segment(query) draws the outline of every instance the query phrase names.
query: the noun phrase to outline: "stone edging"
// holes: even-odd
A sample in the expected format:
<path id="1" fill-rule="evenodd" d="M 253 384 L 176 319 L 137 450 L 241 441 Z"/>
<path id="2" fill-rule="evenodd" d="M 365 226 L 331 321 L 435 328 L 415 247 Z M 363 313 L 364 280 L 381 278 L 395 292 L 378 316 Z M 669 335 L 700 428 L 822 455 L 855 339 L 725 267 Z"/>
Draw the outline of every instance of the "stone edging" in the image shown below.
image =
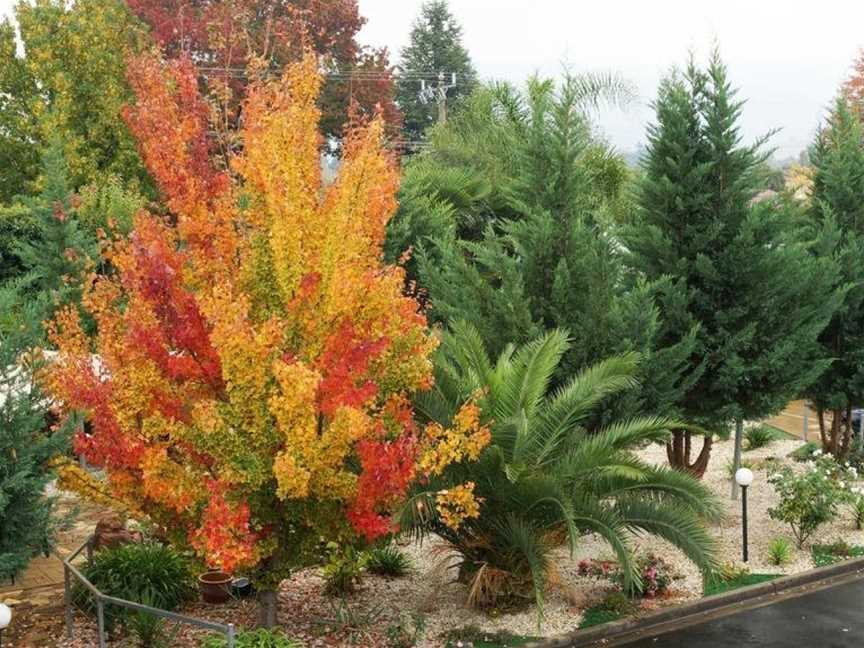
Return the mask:
<path id="1" fill-rule="evenodd" d="M 661 609 L 638 617 L 611 622 L 582 630 L 577 630 L 561 636 L 530 644 L 525 648 L 585 648 L 599 643 L 604 645 L 624 636 L 648 630 L 674 621 L 678 625 L 689 625 L 695 617 L 729 608 L 746 609 L 746 603 L 758 599 L 779 596 L 797 588 L 857 573 L 864 573 L 864 558 L 857 558 L 832 565 L 782 577 L 770 581 L 699 599 L 690 603 Z"/>

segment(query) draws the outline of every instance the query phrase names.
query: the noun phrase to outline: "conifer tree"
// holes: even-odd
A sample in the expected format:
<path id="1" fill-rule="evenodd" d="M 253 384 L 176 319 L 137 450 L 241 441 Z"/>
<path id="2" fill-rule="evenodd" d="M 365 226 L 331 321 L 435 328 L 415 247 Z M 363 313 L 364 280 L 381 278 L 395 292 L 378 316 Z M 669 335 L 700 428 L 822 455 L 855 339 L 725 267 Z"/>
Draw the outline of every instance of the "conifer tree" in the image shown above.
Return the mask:
<path id="1" fill-rule="evenodd" d="M 438 211 L 428 210 L 437 219 L 424 222 L 434 234 L 416 241 L 416 257 L 420 288 L 429 299 L 429 312 L 438 322 L 466 321 L 475 327 L 489 349 L 498 355 L 510 344 L 524 343 L 552 328 L 566 329 L 573 340 L 555 378 L 560 382 L 579 370 L 613 354 L 637 350 L 642 354 L 642 390 L 630 392 L 617 406 L 635 409 L 638 399 L 649 411 L 669 413 L 685 385 L 680 381 L 679 362 L 689 356 L 689 339 L 660 350 L 655 343 L 660 325 L 653 298 L 663 283 L 633 282 L 624 267 L 618 245 L 601 216 L 605 203 L 623 190 L 621 182 L 611 180 L 608 171 L 616 159 L 593 135 L 583 110 L 594 95 L 592 88 L 614 95 L 615 87 L 571 77 L 558 89 L 550 81 L 532 80 L 524 94 L 506 85 L 483 89 L 454 121 L 433 134 L 431 149 L 410 165 L 400 215 L 415 218 L 413 184 L 428 188 L 419 193 L 435 203 L 450 206 L 451 223 Z M 474 141 L 486 141 L 483 151 L 475 148 Z M 427 233 L 418 223 L 416 233 Z"/>
<path id="2" fill-rule="evenodd" d="M 851 427 L 851 408 L 864 399 L 864 257 L 864 127 L 845 100 L 839 98 L 829 122 L 819 134 L 809 156 L 814 169 L 810 211 L 815 222 L 837 227 L 840 240 L 835 253 L 840 269 L 838 284 L 847 286 L 842 304 L 819 338 L 820 354 L 831 363 L 806 392 L 817 412 L 823 449 L 840 458 L 849 452 L 854 431 Z"/>
<path id="3" fill-rule="evenodd" d="M 99 255 L 93 236 L 81 228 L 75 213 L 73 196 L 68 184 L 68 170 L 61 141 L 54 139 L 43 154 L 41 183 L 42 189 L 39 195 L 26 201 L 26 205 L 30 210 L 37 234 L 33 238 L 20 241 L 15 250 L 21 264 L 26 270 L 20 286 L 42 309 L 43 319 L 49 317 L 55 308 L 72 303 L 79 304 L 81 296 L 81 283 L 91 261 Z"/>
<path id="4" fill-rule="evenodd" d="M 468 52 L 462 43 L 462 28 L 450 11 L 446 0 L 432 0 L 423 4 L 419 16 L 412 27 L 409 44 L 401 52 L 402 61 L 400 65 L 402 72 L 397 84 L 396 99 L 404 117 L 403 128 L 406 139 L 417 140 L 423 137 L 426 130 L 439 119 L 436 102 L 432 100 L 421 100 L 422 81 L 428 86 L 437 86 L 439 82 L 438 73 L 445 73 L 444 83 L 452 84 L 452 75 L 456 74 L 456 85 L 447 92 L 448 103 L 470 94 L 476 83 L 476 74 Z"/>
<path id="5" fill-rule="evenodd" d="M 22 302 L 21 296 L 9 285 L 0 289 L 0 312 L 17 312 L 16 326 L 0 327 L 0 581 L 15 578 L 27 565 L 32 557 L 41 552 L 47 552 L 53 547 L 57 521 L 54 511 L 54 501 L 45 495 L 46 486 L 52 476 L 49 465 L 50 459 L 65 449 L 69 438 L 64 430 L 49 427 L 45 397 L 34 380 L 38 358 L 29 349 L 41 336 L 40 308 Z"/>
<path id="6" fill-rule="evenodd" d="M 716 52 L 704 72 L 691 62 L 683 74 L 676 73 L 662 83 L 656 103 L 656 123 L 650 127 L 637 222 L 626 231 L 625 240 L 633 264 L 649 281 L 668 277 L 672 284 L 661 300 L 662 340 L 669 344 L 682 339 L 697 325 L 697 343 L 690 358 L 689 371 L 698 378 L 680 401 L 684 416 L 701 424 L 709 432 L 696 459 L 691 456 L 692 432 L 679 430 L 667 447 L 670 464 L 700 476 L 706 469 L 712 445 L 712 434 L 736 423 L 736 446 L 739 450 L 743 419 L 758 420 L 777 412 L 825 368 L 818 358 L 816 341 L 840 299 L 833 286 L 837 270 L 829 256 L 814 253 L 828 242 L 807 240 L 795 220 L 777 201 L 753 201 L 760 190 L 759 169 L 767 154 L 761 151 L 764 139 L 751 146 L 743 146 L 738 124 L 742 107 L 728 81 L 726 68 Z"/>

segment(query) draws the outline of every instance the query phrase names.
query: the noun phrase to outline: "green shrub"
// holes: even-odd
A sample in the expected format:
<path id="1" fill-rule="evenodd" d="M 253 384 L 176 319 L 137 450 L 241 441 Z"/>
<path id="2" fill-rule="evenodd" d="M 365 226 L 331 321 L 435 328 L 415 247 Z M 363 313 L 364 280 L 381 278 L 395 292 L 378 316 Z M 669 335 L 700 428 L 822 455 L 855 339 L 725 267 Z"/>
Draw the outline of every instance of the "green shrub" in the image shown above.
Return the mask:
<path id="1" fill-rule="evenodd" d="M 789 457 L 798 462 L 804 462 L 813 459 L 815 454 L 817 451 L 821 452 L 821 447 L 819 444 L 812 442 L 807 442 L 790 453 Z"/>
<path id="2" fill-rule="evenodd" d="M 746 441 L 746 450 L 750 451 L 765 447 L 776 441 L 784 439 L 785 435 L 779 429 L 763 425 L 748 428 L 745 432 L 744 437 Z"/>
<path id="3" fill-rule="evenodd" d="M 768 511 L 770 518 L 789 524 L 799 549 L 820 526 L 835 519 L 841 504 L 851 503 L 853 494 L 850 489 L 850 483 L 854 476 L 850 470 L 841 466 L 829 455 L 823 455 L 818 449 L 814 454 L 815 460 L 811 461 L 806 469 L 797 473 L 786 466 L 770 476 L 768 480 L 773 486 L 779 497 L 779 503 Z"/>
<path id="4" fill-rule="evenodd" d="M 242 631 L 235 638 L 234 644 L 235 648 L 304 648 L 304 644 L 296 640 L 288 638 L 285 634 L 279 631 L 261 628 L 254 631 Z M 227 644 L 226 638 L 221 635 L 212 635 L 207 637 L 199 644 L 200 648 L 225 648 Z"/>
<path id="5" fill-rule="evenodd" d="M 182 603 L 193 598 L 196 593 L 195 583 L 188 560 L 183 556 L 169 547 L 156 543 L 132 543 L 115 548 L 98 551 L 82 571 L 86 578 L 104 594 L 166 610 L 174 610 Z M 140 637 L 144 634 L 157 635 L 157 623 L 115 606 L 109 606 L 106 610 L 106 622 L 109 628 L 119 621 L 126 625 Z M 74 596 L 83 598 L 87 606 L 92 609 L 93 604 L 88 592 L 79 586 Z M 140 633 L 135 627 L 141 627 Z"/>
<path id="6" fill-rule="evenodd" d="M 768 546 L 767 552 L 769 561 L 772 565 L 779 566 L 786 564 L 791 560 L 792 552 L 792 545 L 787 539 L 778 537 L 771 540 Z"/>
<path id="7" fill-rule="evenodd" d="M 387 545 L 373 548 L 368 555 L 366 563 L 366 567 L 368 571 L 375 574 L 384 576 L 399 577 L 404 576 L 412 570 L 413 566 L 411 560 L 393 543 Z"/>
<path id="8" fill-rule="evenodd" d="M 588 608 L 583 611 L 583 617 L 578 627 L 582 629 L 621 619 L 634 613 L 639 607 L 622 592 L 612 592 L 605 597 L 599 604 Z"/>
<path id="9" fill-rule="evenodd" d="M 367 558 L 365 554 L 349 545 L 342 546 L 331 541 L 327 545 L 328 553 L 328 560 L 324 566 L 323 573 L 325 580 L 325 592 L 330 595 L 339 596 L 352 592 L 360 582 Z"/>
<path id="10" fill-rule="evenodd" d="M 856 545 L 852 545 L 843 540 L 839 540 L 832 543 L 826 544 L 817 544 L 812 546 L 811 551 L 811 556 L 815 567 L 822 567 L 853 558 L 864 556 L 864 546 Z"/>
<path id="11" fill-rule="evenodd" d="M 188 560 L 172 548 L 156 543 L 132 543 L 115 548 L 98 551 L 83 571 L 88 580 L 105 594 L 137 602 L 145 602 L 149 605 L 166 610 L 174 610 L 182 603 L 195 596 L 195 583 Z"/>

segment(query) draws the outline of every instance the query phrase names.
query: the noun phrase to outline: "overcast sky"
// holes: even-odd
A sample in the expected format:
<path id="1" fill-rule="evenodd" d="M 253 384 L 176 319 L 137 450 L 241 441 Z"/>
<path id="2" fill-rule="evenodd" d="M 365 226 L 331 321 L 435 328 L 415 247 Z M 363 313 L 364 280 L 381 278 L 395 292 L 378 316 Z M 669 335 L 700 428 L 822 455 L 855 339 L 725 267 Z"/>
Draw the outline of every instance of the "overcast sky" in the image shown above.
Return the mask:
<path id="1" fill-rule="evenodd" d="M 789 0 L 600 0 L 589 2 L 573 0 L 450 0 L 451 8 L 464 27 L 464 40 L 482 77 L 520 81 L 532 73 L 558 75 L 566 63 L 572 70 L 617 70 L 637 85 L 641 103 L 625 113 L 604 112 L 598 120 L 607 137 L 625 152 L 633 149 L 643 140 L 645 122 L 652 117 L 648 105 L 653 98 L 658 80 L 672 65 L 683 63 L 691 49 L 704 59 L 713 42 L 718 42 L 742 97 L 748 99 L 744 114 L 745 137 L 753 138 L 773 128 L 783 128 L 773 141 L 780 157 L 797 153 L 808 144 L 820 119 L 864 41 L 864 3 L 860 0 L 827 0 L 804 2 Z M 368 20 L 360 36 L 363 43 L 388 46 L 396 58 L 406 42 L 410 27 L 422 0 L 359 0 L 361 12 Z M 0 12 L 7 15 L 15 0 L 0 0 Z"/>
<path id="2" fill-rule="evenodd" d="M 645 122 L 652 117 L 648 105 L 653 99 L 658 81 L 672 65 L 684 63 L 691 49 L 704 60 L 716 40 L 730 69 L 731 78 L 748 102 L 744 109 L 744 135 L 751 139 L 774 128 L 783 128 L 773 141 L 780 157 L 797 153 L 809 143 L 825 107 L 829 105 L 840 83 L 848 76 L 850 65 L 864 42 L 864 3 L 860 0 L 826 0 L 805 3 L 793 0 L 601 0 L 590 2 L 565 0 L 450 0 L 451 9 L 464 27 L 464 41 L 481 76 L 519 81 L 534 72 L 549 75 L 559 74 L 565 62 L 573 70 L 617 70 L 637 85 L 641 104 L 623 114 L 602 113 L 599 122 L 607 137 L 625 152 L 643 142 Z M 369 21 L 361 34 L 362 43 L 387 45 L 395 55 L 405 45 L 411 23 L 418 11 L 422 0 L 359 0 L 361 12 Z"/>

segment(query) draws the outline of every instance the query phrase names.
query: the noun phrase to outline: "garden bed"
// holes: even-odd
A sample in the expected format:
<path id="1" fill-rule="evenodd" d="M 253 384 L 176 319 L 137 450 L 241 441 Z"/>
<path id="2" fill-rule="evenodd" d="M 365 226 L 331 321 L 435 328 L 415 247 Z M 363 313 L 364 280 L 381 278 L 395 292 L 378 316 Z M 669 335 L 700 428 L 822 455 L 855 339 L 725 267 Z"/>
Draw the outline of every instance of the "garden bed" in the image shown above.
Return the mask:
<path id="1" fill-rule="evenodd" d="M 485 614 L 465 607 L 466 587 L 453 582 L 451 567 L 455 559 L 438 540 L 402 545 L 414 567 L 409 575 L 402 578 L 387 578 L 367 573 L 357 591 L 343 599 L 326 596 L 321 570 L 305 570 L 282 584 L 278 595 L 280 620 L 287 634 L 304 641 L 310 647 L 351 645 L 362 646 L 387 646 L 387 632 L 400 623 L 410 625 L 412 618 L 421 618 L 425 626 L 424 638 L 417 647 L 428 648 L 456 645 L 455 636 L 482 637 L 477 645 L 517 645 L 522 638 L 554 636 L 572 631 L 582 623 L 586 609 L 599 620 L 606 618 L 596 613 L 596 607 L 614 587 L 611 583 L 579 574 L 579 560 L 612 558 L 610 549 L 596 536 L 585 536 L 572 560 L 565 548 L 557 552 L 555 583 L 547 594 L 542 625 L 538 625 L 538 612 L 534 605 L 520 610 L 494 610 Z M 814 568 L 810 546 L 800 550 L 793 546 L 789 562 L 780 566 L 771 564 L 766 551 L 773 538 L 792 538 L 786 526 L 769 518 L 767 511 L 778 499 L 766 478 L 781 465 L 798 465 L 786 456 L 802 444 L 797 440 L 780 440 L 767 447 L 744 453 L 744 458 L 754 469 L 755 479 L 749 490 L 750 552 L 749 573 L 739 573 L 732 582 L 710 589 L 708 594 L 778 575 L 798 573 Z M 732 460 L 732 441 L 716 442 L 705 483 L 726 502 L 727 520 L 711 529 L 720 547 L 720 555 L 731 561 L 741 554 L 740 501 L 729 500 L 728 463 Z M 644 612 L 703 597 L 702 575 L 671 546 L 650 537 L 636 541 L 641 550 L 663 557 L 682 576 L 665 596 L 639 601 L 639 610 Z M 220 606 L 190 605 L 183 612 L 206 618 L 246 626 L 254 625 L 256 609 L 253 601 L 236 601 Z M 841 538 L 851 545 L 864 545 L 864 531 L 855 530 L 852 514 L 845 511 L 834 523 L 823 526 L 812 540 L 812 544 L 827 544 Z M 58 644 L 67 648 L 91 645 L 85 619 L 78 619 L 79 639 Z M 653 445 L 643 450 L 643 457 L 661 464 L 665 462 L 665 449 Z M 174 645 L 195 645 L 191 629 L 176 639 Z M 490 642 L 481 641 L 484 634 L 490 638 Z"/>

